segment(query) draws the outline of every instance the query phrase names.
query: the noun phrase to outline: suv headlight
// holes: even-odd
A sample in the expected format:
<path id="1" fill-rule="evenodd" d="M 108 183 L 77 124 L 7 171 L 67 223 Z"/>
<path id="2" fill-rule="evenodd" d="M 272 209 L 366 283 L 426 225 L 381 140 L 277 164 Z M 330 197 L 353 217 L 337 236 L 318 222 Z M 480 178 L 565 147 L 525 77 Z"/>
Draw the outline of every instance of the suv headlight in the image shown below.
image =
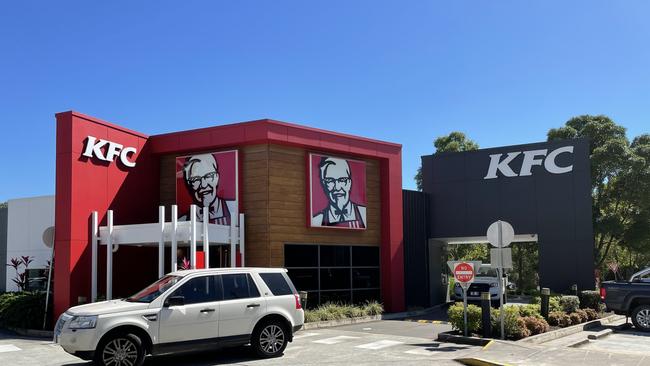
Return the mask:
<path id="1" fill-rule="evenodd" d="M 490 287 L 498 287 L 498 283 L 490 283 Z"/>
<path id="2" fill-rule="evenodd" d="M 75 316 L 71 321 L 68 327 L 70 329 L 88 329 L 95 328 L 97 320 L 97 316 Z"/>

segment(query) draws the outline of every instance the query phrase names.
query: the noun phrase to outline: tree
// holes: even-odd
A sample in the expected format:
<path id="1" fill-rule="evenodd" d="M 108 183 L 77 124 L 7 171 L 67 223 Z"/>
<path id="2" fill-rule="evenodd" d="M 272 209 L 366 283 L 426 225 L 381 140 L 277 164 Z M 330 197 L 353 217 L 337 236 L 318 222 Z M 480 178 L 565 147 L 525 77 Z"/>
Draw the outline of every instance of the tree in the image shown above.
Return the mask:
<path id="1" fill-rule="evenodd" d="M 591 167 L 593 218 L 595 241 L 595 255 L 597 268 L 604 268 L 605 261 L 610 259 L 610 251 L 615 247 L 618 251 L 627 250 L 631 253 L 636 252 L 643 248 L 647 251 L 650 239 L 650 206 L 649 202 L 650 182 L 650 135 L 640 135 L 630 144 L 624 127 L 618 125 L 608 117 L 603 115 L 582 115 L 569 119 L 562 128 L 548 130 L 548 141 L 573 138 L 588 138 Z"/>
<path id="2" fill-rule="evenodd" d="M 463 132 L 454 131 L 445 136 L 438 137 L 434 141 L 434 146 L 436 149 L 435 153 L 442 152 L 456 152 L 476 150 L 479 148 L 478 144 L 472 140 L 467 138 Z M 422 191 L 422 168 L 420 165 L 414 178 L 416 182 L 417 190 Z"/>

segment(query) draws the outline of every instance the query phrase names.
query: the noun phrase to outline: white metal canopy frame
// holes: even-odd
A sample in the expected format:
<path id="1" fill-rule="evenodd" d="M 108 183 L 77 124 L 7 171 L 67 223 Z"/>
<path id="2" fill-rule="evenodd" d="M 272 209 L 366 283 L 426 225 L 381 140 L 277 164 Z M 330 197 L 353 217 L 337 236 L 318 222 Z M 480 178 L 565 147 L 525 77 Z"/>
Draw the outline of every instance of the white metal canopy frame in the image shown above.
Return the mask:
<path id="1" fill-rule="evenodd" d="M 159 222 L 155 223 L 124 225 L 113 225 L 113 210 L 107 210 L 107 226 L 98 226 L 98 211 L 92 211 L 91 242 L 92 246 L 91 259 L 92 263 L 91 282 L 91 302 L 97 301 L 98 245 L 106 245 L 106 300 L 112 299 L 113 253 L 118 251 L 120 245 L 151 246 L 158 246 L 158 274 L 161 278 L 164 274 L 164 249 L 168 242 L 171 247 L 171 256 L 170 260 L 172 272 L 177 270 L 177 256 L 178 242 L 189 242 L 190 250 L 190 268 L 196 268 L 197 241 L 201 241 L 205 260 L 205 268 L 209 268 L 209 252 L 211 244 L 224 245 L 230 245 L 230 261 L 231 267 L 236 267 L 236 250 L 238 244 L 241 255 L 241 266 L 245 264 L 244 251 L 244 214 L 231 215 L 231 226 L 208 223 L 208 215 L 203 215 L 203 221 L 198 224 L 196 215 L 197 205 L 190 205 L 190 221 L 178 221 L 178 210 L 176 205 L 171 205 L 171 222 L 165 222 L 165 206 L 159 206 Z M 205 206 L 203 212 L 209 212 Z"/>

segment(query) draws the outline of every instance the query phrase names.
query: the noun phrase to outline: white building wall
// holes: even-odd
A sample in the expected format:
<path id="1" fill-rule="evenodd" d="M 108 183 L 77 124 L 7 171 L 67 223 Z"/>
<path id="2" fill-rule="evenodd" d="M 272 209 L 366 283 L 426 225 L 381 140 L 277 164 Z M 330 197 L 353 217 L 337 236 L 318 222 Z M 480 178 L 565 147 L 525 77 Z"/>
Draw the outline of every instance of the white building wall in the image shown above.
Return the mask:
<path id="1" fill-rule="evenodd" d="M 33 261 L 28 268 L 44 268 L 51 255 L 51 248 L 47 247 L 43 241 L 43 233 L 49 227 L 54 226 L 55 206 L 55 196 L 42 196 L 40 197 L 34 197 L 10 200 L 8 202 L 7 260 L 8 264 L 12 258 L 19 258 L 22 256 L 28 256 L 32 257 Z M 6 265 L 6 287 L 7 291 L 17 291 L 19 287 L 11 280 L 16 277 L 16 273 L 13 267 Z M 25 267 L 21 267 L 21 272 L 24 268 Z"/>

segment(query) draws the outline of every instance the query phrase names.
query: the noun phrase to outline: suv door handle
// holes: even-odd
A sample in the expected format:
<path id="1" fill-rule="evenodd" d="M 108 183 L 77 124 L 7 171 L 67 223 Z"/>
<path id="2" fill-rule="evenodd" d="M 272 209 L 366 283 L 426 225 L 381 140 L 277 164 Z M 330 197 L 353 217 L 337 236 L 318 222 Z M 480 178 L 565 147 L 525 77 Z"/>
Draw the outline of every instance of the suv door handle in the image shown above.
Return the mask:
<path id="1" fill-rule="evenodd" d="M 215 310 L 216 309 L 211 309 L 211 308 L 209 309 L 204 309 L 200 310 L 201 313 L 205 313 L 214 312 Z"/>
<path id="2" fill-rule="evenodd" d="M 260 304 L 256 303 L 252 303 L 254 304 L 249 304 L 248 303 L 247 308 L 251 308 L 260 307 Z"/>

